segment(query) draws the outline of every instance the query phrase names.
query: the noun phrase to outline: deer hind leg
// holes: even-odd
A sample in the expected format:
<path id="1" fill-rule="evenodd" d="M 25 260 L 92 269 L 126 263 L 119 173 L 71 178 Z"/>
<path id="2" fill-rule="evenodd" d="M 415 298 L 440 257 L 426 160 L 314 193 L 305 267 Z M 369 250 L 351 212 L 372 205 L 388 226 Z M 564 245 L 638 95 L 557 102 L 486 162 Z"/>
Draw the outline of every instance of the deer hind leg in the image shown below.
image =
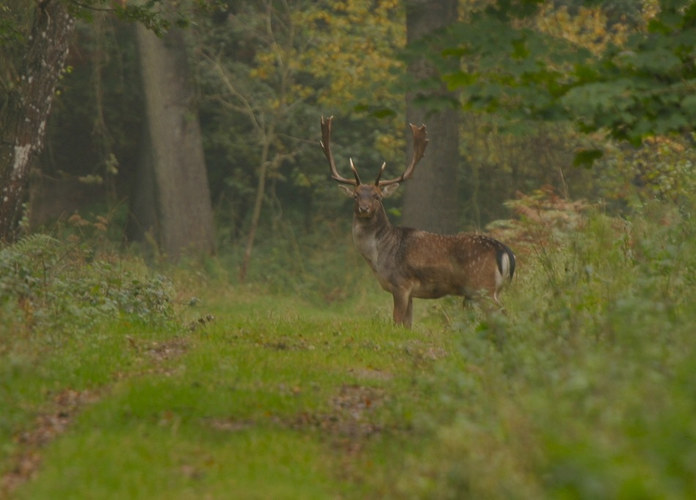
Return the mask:
<path id="1" fill-rule="evenodd" d="M 488 287 L 478 290 L 476 293 L 464 295 L 462 299 L 462 307 L 466 309 L 479 308 L 486 312 L 490 312 L 502 309 L 502 305 L 499 299 L 498 290 L 494 287 Z"/>
<path id="2" fill-rule="evenodd" d="M 394 291 L 393 296 L 394 303 L 393 316 L 394 324 L 403 326 L 410 329 L 412 324 L 412 298 L 409 292 L 399 291 Z"/>
<path id="3" fill-rule="evenodd" d="M 500 295 L 501 287 L 496 286 L 487 293 L 482 296 L 481 305 L 482 309 L 488 314 L 495 313 L 505 313 L 505 309 L 503 304 L 500 299 Z"/>

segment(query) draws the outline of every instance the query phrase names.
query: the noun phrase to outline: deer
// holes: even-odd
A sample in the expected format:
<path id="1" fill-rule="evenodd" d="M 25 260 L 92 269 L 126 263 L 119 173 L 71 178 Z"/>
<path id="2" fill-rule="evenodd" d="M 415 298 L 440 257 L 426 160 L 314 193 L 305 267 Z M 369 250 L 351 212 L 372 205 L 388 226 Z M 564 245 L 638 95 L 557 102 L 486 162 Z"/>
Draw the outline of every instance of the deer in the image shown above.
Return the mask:
<path id="1" fill-rule="evenodd" d="M 381 201 L 394 193 L 401 183 L 411 178 L 418 163 L 424 155 L 428 142 L 426 127 L 410 124 L 413 137 L 413 154 L 409 164 L 400 176 L 390 179 L 381 179 L 387 165 L 384 161 L 373 184 L 363 183 L 351 158 L 349 162 L 353 178 L 343 177 L 337 170 L 331 150 L 331 131 L 333 117 L 321 117 L 322 138 L 320 144 L 330 168 L 331 177 L 346 194 L 354 199 L 353 210 L 352 237 L 355 247 L 369 265 L 382 288 L 393 295 L 393 320 L 396 325 L 412 328 L 413 298 L 432 299 L 450 295 L 464 297 L 464 302 L 487 297 L 500 309 L 499 294 L 504 285 L 512 280 L 515 269 L 515 256 L 511 249 L 496 239 L 479 233 L 464 233 L 444 235 L 407 227 L 392 226 Z"/>

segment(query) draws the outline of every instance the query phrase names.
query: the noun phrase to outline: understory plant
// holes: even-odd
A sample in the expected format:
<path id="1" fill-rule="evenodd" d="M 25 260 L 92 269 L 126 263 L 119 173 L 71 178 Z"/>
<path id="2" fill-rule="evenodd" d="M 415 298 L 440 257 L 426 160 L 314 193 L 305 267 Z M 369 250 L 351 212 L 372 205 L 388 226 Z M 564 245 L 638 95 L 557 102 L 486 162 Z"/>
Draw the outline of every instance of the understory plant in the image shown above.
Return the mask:
<path id="1" fill-rule="evenodd" d="M 696 339 L 692 333 L 696 317 L 696 227 L 689 207 L 652 201 L 626 217 L 613 217 L 583 203 L 582 213 L 568 206 L 553 215 L 526 204 L 523 212 L 537 213 L 540 217 L 523 217 L 512 226 L 528 239 L 519 245 L 518 274 L 505 299 L 506 313 L 486 315 L 484 319 L 466 314 L 453 325 L 460 333 L 459 350 L 435 376 L 442 398 L 452 409 L 452 416 L 434 427 L 435 439 L 423 452 L 406 461 L 407 472 L 400 471 L 397 490 L 420 498 L 685 498 L 696 489 L 696 391 Z M 572 230 L 558 230 L 560 222 L 573 224 Z"/>
<path id="2" fill-rule="evenodd" d="M 61 240 L 44 234 L 34 234 L 0 250 L 0 314 L 3 320 L 0 332 L 9 335 L 15 329 L 77 331 L 88 327 L 98 320 L 117 319 L 122 315 L 146 322 L 167 320 L 172 314 L 172 286 L 168 279 L 152 272 L 138 259 L 122 257 L 115 253 L 96 253 L 91 246 L 76 239 Z"/>

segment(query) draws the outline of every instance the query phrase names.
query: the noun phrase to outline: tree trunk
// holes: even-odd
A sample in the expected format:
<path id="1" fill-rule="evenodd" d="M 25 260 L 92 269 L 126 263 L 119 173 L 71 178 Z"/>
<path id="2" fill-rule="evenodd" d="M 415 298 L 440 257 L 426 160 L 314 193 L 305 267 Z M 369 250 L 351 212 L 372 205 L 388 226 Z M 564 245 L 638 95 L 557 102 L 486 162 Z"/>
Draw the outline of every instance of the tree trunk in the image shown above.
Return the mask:
<path id="1" fill-rule="evenodd" d="M 415 102 L 417 98 L 432 95 L 455 97 L 443 87 L 428 94 L 417 91 L 407 92 L 407 118 L 409 122 L 419 125 L 425 123 L 428 129 L 429 145 L 411 181 L 405 184 L 403 224 L 417 228 L 440 233 L 453 233 L 458 231 L 459 221 L 458 190 L 459 131 L 457 110 L 449 109 L 433 112 Z M 456 20 L 457 12 L 457 0 L 408 0 L 406 4 L 407 34 L 407 43 L 410 44 L 446 26 Z M 417 82 L 437 75 L 436 68 L 423 57 L 409 64 L 408 71 Z M 409 142 L 408 156 L 412 148 Z"/>
<path id="2" fill-rule="evenodd" d="M 50 113 L 57 83 L 61 75 L 68 52 L 70 38 L 74 28 L 74 20 L 66 10 L 62 2 L 55 0 L 45 0 L 35 4 L 32 31 L 23 65 L 25 71 L 12 95 L 8 96 L 8 104 L 0 117 L 0 241 L 14 242 L 18 234 L 18 223 L 22 215 L 22 207 L 25 200 L 30 166 L 33 159 L 43 148 L 47 120 Z"/>
<path id="3" fill-rule="evenodd" d="M 193 87 L 183 35 L 180 30 L 172 29 L 162 40 L 139 24 L 136 29 L 146 105 L 147 131 L 144 151 L 147 156 L 141 163 L 141 168 L 151 168 L 153 172 L 141 172 L 140 179 L 153 181 L 139 183 L 138 189 L 145 190 L 135 197 L 141 205 L 132 204 L 134 220 L 130 223 L 145 238 L 150 230 L 155 235 L 161 251 L 171 258 L 176 258 L 189 251 L 208 253 L 214 252 L 213 216 Z M 155 207 L 156 222 L 153 228 L 148 213 L 147 200 L 151 200 Z"/>

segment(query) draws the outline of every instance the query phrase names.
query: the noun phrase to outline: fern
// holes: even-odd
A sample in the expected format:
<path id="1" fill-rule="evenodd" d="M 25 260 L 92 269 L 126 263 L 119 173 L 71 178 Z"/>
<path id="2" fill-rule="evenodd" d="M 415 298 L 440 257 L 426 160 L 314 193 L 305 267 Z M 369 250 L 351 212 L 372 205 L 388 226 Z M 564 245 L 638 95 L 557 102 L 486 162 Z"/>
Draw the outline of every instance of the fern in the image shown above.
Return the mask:
<path id="1" fill-rule="evenodd" d="M 63 242 L 45 234 L 34 234 L 0 250 L 0 313 L 8 323 L 24 326 L 34 330 L 45 326 L 72 331 L 84 329 L 102 319 L 127 315 L 139 320 L 148 322 L 165 320 L 171 316 L 171 285 L 165 278 L 154 276 L 137 261 L 123 263 L 105 255 L 95 258 L 91 249 L 80 247 L 77 243 Z"/>

